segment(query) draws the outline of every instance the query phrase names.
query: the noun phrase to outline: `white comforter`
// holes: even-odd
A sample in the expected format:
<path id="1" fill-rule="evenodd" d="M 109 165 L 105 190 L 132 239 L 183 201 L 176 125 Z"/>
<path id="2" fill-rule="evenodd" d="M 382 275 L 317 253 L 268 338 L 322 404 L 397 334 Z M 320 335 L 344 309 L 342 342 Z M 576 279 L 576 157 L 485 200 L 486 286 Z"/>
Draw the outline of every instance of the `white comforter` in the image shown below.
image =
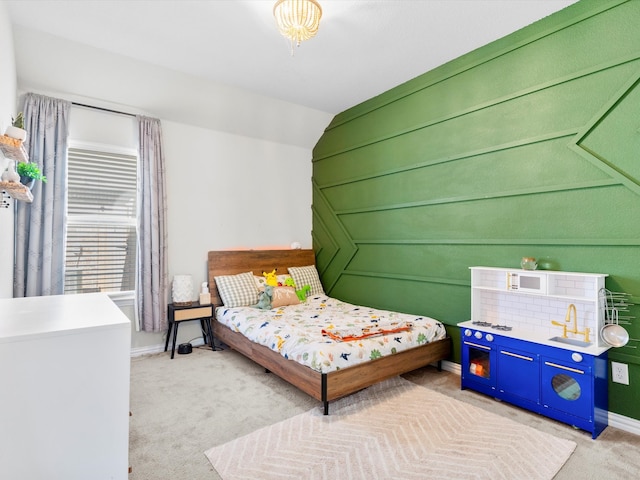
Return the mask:
<path id="1" fill-rule="evenodd" d="M 219 322 L 244 335 L 249 339 L 278 352 L 286 358 L 291 359 L 322 373 L 327 373 L 415 347 L 444 338 L 446 334 L 444 326 L 440 322 L 428 317 L 411 315 L 354 305 L 322 295 L 309 297 L 305 303 L 266 310 L 244 307 L 229 308 L 224 306 L 216 308 L 216 317 Z M 344 332 L 357 336 L 357 332 L 386 331 L 398 326 L 411 326 L 408 330 L 376 335 L 361 339 L 346 341 L 335 340 L 323 334 L 323 331 Z"/>

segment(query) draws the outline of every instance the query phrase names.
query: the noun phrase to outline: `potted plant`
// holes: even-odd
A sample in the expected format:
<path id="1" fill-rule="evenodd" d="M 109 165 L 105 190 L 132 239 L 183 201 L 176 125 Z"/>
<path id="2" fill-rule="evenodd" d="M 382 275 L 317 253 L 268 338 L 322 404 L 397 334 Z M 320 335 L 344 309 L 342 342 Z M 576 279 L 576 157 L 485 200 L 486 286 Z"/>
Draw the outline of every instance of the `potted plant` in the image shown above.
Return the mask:
<path id="1" fill-rule="evenodd" d="M 17 167 L 17 172 L 20 176 L 20 181 L 30 189 L 33 187 L 34 180 L 40 180 L 46 183 L 47 180 L 38 167 L 37 164 L 30 162 L 18 162 Z"/>
<path id="2" fill-rule="evenodd" d="M 26 139 L 27 133 L 24 129 L 24 122 L 23 113 L 19 112 L 15 118 L 12 117 L 12 125 L 8 126 L 5 132 L 6 136 L 17 139 L 23 141 Z"/>

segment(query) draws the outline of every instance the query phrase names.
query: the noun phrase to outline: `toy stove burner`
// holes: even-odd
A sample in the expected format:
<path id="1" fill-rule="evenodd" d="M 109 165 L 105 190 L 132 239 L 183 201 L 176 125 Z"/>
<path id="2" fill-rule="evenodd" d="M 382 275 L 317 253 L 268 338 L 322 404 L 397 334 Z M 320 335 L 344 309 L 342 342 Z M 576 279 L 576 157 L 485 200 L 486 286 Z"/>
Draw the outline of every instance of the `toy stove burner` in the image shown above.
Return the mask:
<path id="1" fill-rule="evenodd" d="M 474 325 L 488 327 L 488 326 L 492 326 L 492 324 L 491 322 L 481 321 L 473 321 L 472 324 Z"/>
<path id="2" fill-rule="evenodd" d="M 511 331 L 512 329 L 512 327 L 511 326 L 503 325 L 493 325 L 492 328 L 497 330 L 506 331 Z"/>

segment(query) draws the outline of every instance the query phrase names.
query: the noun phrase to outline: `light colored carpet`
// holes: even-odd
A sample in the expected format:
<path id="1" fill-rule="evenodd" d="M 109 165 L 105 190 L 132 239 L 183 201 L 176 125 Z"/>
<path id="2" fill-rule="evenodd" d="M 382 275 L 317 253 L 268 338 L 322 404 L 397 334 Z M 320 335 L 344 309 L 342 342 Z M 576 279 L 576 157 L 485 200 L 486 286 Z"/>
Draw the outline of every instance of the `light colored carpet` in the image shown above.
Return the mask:
<path id="1" fill-rule="evenodd" d="M 318 407 L 317 401 L 235 352 L 227 350 L 213 352 L 207 348 L 196 348 L 190 355 L 177 355 L 171 361 L 169 352 L 131 358 L 130 442 L 129 463 L 133 469 L 128 480 L 220 480 L 219 476 L 203 452 L 211 448 Z M 460 390 L 460 376 L 447 371 L 439 372 L 433 367 L 426 367 L 404 375 L 405 379 L 446 396 L 547 433 L 577 443 L 578 447 L 553 480 L 636 480 L 640 471 L 640 436 L 609 426 L 594 442 L 589 433 L 469 390 Z M 462 464 L 470 449 L 461 444 L 450 451 L 451 461 Z"/>
<path id="2" fill-rule="evenodd" d="M 329 416 L 324 416 L 319 407 L 208 450 L 206 455 L 223 480 L 328 479 L 354 480 L 359 479 L 511 479 L 548 480 L 553 478 L 575 449 L 576 443 L 553 436 L 445 396 L 397 377 L 371 387 L 332 404 Z"/>

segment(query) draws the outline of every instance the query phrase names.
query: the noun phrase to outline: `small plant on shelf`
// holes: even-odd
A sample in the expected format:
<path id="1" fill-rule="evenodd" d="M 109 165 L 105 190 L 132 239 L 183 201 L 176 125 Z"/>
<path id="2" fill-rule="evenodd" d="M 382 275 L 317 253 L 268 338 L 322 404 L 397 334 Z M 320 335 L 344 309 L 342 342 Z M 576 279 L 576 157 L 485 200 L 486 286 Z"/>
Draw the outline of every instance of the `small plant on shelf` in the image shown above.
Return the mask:
<path id="1" fill-rule="evenodd" d="M 12 117 L 12 126 L 16 127 L 17 128 L 24 129 L 24 123 L 23 112 L 19 112 L 16 116 L 16 118 Z"/>
<path id="2" fill-rule="evenodd" d="M 11 138 L 16 139 L 20 141 L 24 141 L 26 139 L 27 133 L 24 127 L 24 120 L 23 113 L 19 112 L 14 119 L 12 116 L 12 124 L 6 127 L 5 135 Z"/>
<path id="3" fill-rule="evenodd" d="M 31 162 L 18 162 L 17 169 L 17 173 L 20 175 L 22 183 L 27 183 L 33 180 L 40 180 L 46 183 L 47 179 L 42 173 L 36 164 Z"/>

